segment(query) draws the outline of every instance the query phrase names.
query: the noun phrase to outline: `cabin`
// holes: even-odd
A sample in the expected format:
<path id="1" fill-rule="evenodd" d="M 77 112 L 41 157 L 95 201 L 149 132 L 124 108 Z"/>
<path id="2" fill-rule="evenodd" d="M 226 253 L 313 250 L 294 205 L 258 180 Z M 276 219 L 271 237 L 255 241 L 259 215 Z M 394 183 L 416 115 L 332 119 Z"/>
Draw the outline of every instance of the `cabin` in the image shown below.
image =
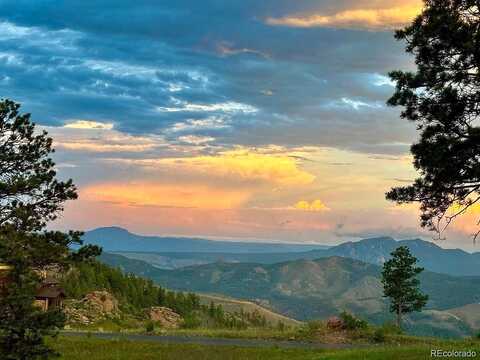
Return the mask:
<path id="1" fill-rule="evenodd" d="M 45 311 L 50 309 L 63 308 L 64 299 L 66 298 L 65 291 L 59 285 L 58 281 L 52 278 L 44 279 L 41 285 L 37 291 L 35 299 L 35 304 Z"/>
<path id="2" fill-rule="evenodd" d="M 52 277 L 42 276 L 44 274 L 40 273 L 42 280 L 41 284 L 37 290 L 35 298 L 35 305 L 39 306 L 44 312 L 50 309 L 61 308 L 63 307 L 65 297 L 65 292 L 59 285 L 59 281 Z M 12 268 L 6 265 L 0 264 L 0 291 L 9 282 L 8 272 Z"/>

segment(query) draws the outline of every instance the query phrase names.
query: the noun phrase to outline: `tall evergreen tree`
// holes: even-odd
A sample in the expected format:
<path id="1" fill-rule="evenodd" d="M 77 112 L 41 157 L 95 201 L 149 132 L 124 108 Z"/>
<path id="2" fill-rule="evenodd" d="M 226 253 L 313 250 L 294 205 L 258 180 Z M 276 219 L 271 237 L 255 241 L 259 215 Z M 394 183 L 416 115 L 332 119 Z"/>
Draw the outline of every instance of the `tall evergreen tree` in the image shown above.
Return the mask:
<path id="1" fill-rule="evenodd" d="M 0 358 L 11 360 L 47 359 L 55 353 L 44 343 L 44 335 L 55 335 L 58 329 L 64 326 L 64 317 L 60 310 L 42 311 L 34 305 L 35 294 L 40 282 L 39 270 L 54 269 L 60 272 L 74 262 L 81 262 L 99 254 L 100 248 L 93 246 L 84 246 L 75 251 L 70 250 L 72 245 L 81 246 L 80 232 L 63 233 L 54 231 L 44 231 L 48 222 L 55 219 L 62 210 L 65 201 L 76 199 L 77 195 L 72 181 L 59 181 L 56 176 L 55 165 L 50 157 L 53 152 L 52 139 L 48 137 L 46 132 L 37 132 L 29 114 L 19 114 L 20 105 L 8 100 L 2 100 L 0 104 L 0 263 L 10 265 L 7 285 L 0 290 Z"/>
<path id="2" fill-rule="evenodd" d="M 389 105 L 405 107 L 401 115 L 405 119 L 415 122 L 420 133 L 419 141 L 411 147 L 415 168 L 420 171 L 420 176 L 412 185 L 391 189 L 386 198 L 399 203 L 420 202 L 421 225 L 436 232 L 440 235 L 456 217 L 466 213 L 471 206 L 480 202 L 480 109 L 478 105 L 480 101 L 480 10 L 479 0 L 424 0 L 425 4 L 423 11 L 410 26 L 396 32 L 396 39 L 406 41 L 406 51 L 415 56 L 416 72 L 394 71 L 390 73 L 391 79 L 396 82 L 396 91 L 388 101 Z M 475 239 L 480 231 L 473 234 Z"/>
<path id="3" fill-rule="evenodd" d="M 390 311 L 396 314 L 397 327 L 401 328 L 402 318 L 403 314 L 419 311 L 425 306 L 428 300 L 428 296 L 422 293 L 419 288 L 420 282 L 417 277 L 424 269 L 420 267 L 416 267 L 417 259 L 410 253 L 409 248 L 405 246 L 401 246 L 391 253 L 392 258 L 384 263 L 382 274 L 382 282 L 384 289 L 384 297 L 390 298 Z"/>

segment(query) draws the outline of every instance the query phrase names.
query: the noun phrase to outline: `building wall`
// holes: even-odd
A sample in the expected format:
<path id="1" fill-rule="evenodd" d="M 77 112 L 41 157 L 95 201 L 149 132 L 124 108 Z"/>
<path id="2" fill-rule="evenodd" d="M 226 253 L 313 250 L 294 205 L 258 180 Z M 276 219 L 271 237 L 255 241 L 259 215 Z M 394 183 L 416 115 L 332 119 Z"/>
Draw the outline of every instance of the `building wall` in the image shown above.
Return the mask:
<path id="1" fill-rule="evenodd" d="M 48 309 L 48 299 L 36 299 L 34 303 L 34 304 L 44 311 L 47 311 Z"/>

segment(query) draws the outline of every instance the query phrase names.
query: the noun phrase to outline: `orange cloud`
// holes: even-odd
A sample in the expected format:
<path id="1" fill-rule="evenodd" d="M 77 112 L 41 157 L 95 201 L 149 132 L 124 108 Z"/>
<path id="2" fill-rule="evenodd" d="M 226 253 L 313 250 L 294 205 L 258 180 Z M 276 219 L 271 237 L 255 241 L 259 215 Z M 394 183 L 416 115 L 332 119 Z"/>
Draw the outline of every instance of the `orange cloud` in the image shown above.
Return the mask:
<path id="1" fill-rule="evenodd" d="M 384 8 L 367 8 L 342 10 L 335 13 L 328 14 L 326 13 L 300 14 L 277 18 L 267 18 L 266 23 L 270 25 L 308 28 L 311 27 L 324 27 L 354 29 L 379 30 L 393 29 L 401 27 L 411 22 L 421 11 L 423 3 L 419 0 L 403 5 Z"/>
<path id="2" fill-rule="evenodd" d="M 135 182 L 131 183 L 113 183 L 97 184 L 84 188 L 81 194 L 83 198 L 87 200 L 113 203 L 124 206 L 149 206 L 173 208 L 227 209 L 237 208 L 246 202 L 250 195 L 249 191 L 237 189 L 224 189 L 202 185 L 188 185 L 160 184 L 144 182 Z"/>
<path id="3" fill-rule="evenodd" d="M 315 200 L 311 202 L 305 201 L 306 200 L 301 200 L 296 203 L 294 207 L 295 209 L 305 211 L 320 212 L 327 211 L 331 210 L 320 200 Z"/>
<path id="4" fill-rule="evenodd" d="M 282 154 L 276 153 L 272 154 L 245 149 L 234 150 L 222 152 L 216 155 L 200 156 L 181 158 L 129 160 L 121 159 L 113 159 L 113 161 L 126 162 L 147 167 L 154 169 L 165 167 L 192 174 L 199 174 L 219 179 L 229 179 L 234 181 L 255 182 L 272 184 L 278 186 L 293 186 L 306 185 L 312 183 L 315 179 L 314 175 L 299 168 L 298 161 L 287 154 Z"/>

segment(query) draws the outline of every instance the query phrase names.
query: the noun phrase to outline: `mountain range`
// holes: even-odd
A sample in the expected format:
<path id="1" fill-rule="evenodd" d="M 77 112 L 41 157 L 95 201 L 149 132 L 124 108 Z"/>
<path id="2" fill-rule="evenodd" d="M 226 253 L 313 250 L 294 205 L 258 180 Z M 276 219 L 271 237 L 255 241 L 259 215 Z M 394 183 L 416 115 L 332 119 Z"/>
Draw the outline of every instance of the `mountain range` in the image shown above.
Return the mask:
<path id="1" fill-rule="evenodd" d="M 236 263 L 249 262 L 263 264 L 271 264 L 302 259 L 309 260 L 336 256 L 349 258 L 376 265 L 381 265 L 390 257 L 390 253 L 399 246 L 408 246 L 414 256 L 418 257 L 419 265 L 430 271 L 440 273 L 458 276 L 480 276 L 480 253 L 469 253 L 459 249 L 445 249 L 434 243 L 418 239 L 397 241 L 389 237 L 380 237 L 345 243 L 331 247 L 315 245 L 232 242 L 200 239 L 138 236 L 120 228 L 101 228 L 85 233 L 84 241 L 102 246 L 105 251 L 112 252 L 133 259 L 145 261 L 161 269 L 175 269 L 187 266 L 202 265 L 219 262 Z"/>
<path id="2" fill-rule="evenodd" d="M 125 271 L 154 280 L 157 284 L 176 290 L 193 291 L 211 296 L 231 297 L 236 301 L 251 301 L 273 311 L 297 320 L 324 319 L 346 309 L 374 323 L 381 323 L 391 318 L 380 280 L 381 265 L 389 258 L 392 251 L 399 246 L 407 245 L 426 270 L 420 276 L 422 290 L 430 296 L 426 310 L 406 317 L 406 325 L 410 333 L 422 335 L 460 336 L 470 335 L 480 327 L 480 287 L 480 253 L 470 253 L 457 249 L 444 249 L 434 243 L 418 239 L 397 241 L 389 237 L 372 238 L 333 246 L 237 242 L 207 240 L 203 239 L 139 236 L 120 228 L 101 228 L 85 234 L 84 239 L 88 243 L 100 245 L 106 250 L 99 260 Z"/>
<path id="3" fill-rule="evenodd" d="M 203 239 L 201 238 L 171 237 L 147 236 L 134 234 L 125 229 L 118 227 L 104 227 L 85 232 L 82 240 L 87 244 L 93 244 L 101 246 L 105 251 L 114 252 L 130 252 L 134 251 L 145 252 L 189 252 L 232 253 L 267 253 L 276 252 L 281 253 L 302 252 L 327 248 L 321 245 L 277 243 L 225 241 Z"/>
<path id="4" fill-rule="evenodd" d="M 377 324 L 390 319 L 386 300 L 382 297 L 382 287 L 380 281 L 381 267 L 352 259 L 341 257 L 322 258 L 315 260 L 300 260 L 271 264 L 239 263 L 214 263 L 171 270 L 159 269 L 145 262 L 107 253 L 102 256 L 101 260 L 111 265 L 119 267 L 126 271 L 150 278 L 157 283 L 172 289 L 224 295 L 240 299 L 250 300 L 284 315 L 299 320 L 324 319 L 346 309 Z M 472 324 L 467 321 L 471 318 L 471 311 L 478 311 L 477 304 L 480 300 L 480 277 L 457 277 L 425 271 L 420 277 L 422 289 L 430 298 L 426 311 L 408 318 L 407 323 L 412 333 L 427 335 L 436 335 L 457 336 L 471 334 L 474 330 Z"/>

